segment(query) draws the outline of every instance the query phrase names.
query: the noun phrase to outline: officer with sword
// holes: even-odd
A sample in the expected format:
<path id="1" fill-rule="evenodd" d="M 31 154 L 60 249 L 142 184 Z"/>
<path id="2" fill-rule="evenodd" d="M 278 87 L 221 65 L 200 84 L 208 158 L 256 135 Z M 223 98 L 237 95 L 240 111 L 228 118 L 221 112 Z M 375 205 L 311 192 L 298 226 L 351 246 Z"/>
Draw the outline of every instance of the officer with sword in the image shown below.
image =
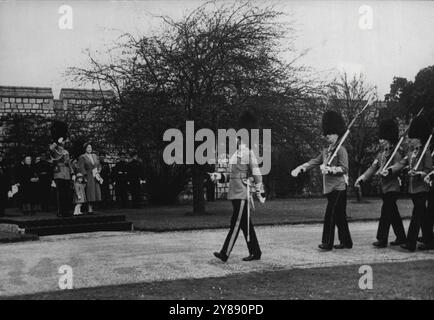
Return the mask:
<path id="1" fill-rule="evenodd" d="M 260 260 L 262 254 L 250 215 L 253 208 L 253 199 L 250 192 L 254 190 L 258 199 L 264 204 L 265 200 L 262 196 L 263 189 L 261 172 L 258 165 L 257 158 L 249 146 L 249 138 L 248 141 L 238 138 L 237 143 L 237 149 L 233 155 L 229 158 L 230 169 L 230 173 L 219 173 L 215 172 L 209 173 L 211 181 L 218 181 L 222 183 L 229 182 L 229 189 L 227 198 L 232 201 L 233 211 L 230 228 L 221 250 L 218 252 L 214 252 L 214 256 L 224 262 L 227 261 L 234 246 L 240 230 L 241 229 L 246 239 L 249 255 L 242 260 L 249 261 Z M 246 111 L 240 117 L 238 123 L 239 129 L 246 129 L 249 131 L 258 127 L 257 121 L 252 112 Z"/>

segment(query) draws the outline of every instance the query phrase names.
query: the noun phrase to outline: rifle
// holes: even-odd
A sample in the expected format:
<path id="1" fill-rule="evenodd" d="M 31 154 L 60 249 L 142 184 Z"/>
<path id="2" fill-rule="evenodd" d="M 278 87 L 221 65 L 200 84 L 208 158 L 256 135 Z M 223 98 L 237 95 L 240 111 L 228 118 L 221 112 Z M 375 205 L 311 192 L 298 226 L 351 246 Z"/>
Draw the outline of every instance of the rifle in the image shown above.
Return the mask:
<path id="1" fill-rule="evenodd" d="M 388 168 L 391 162 L 399 149 L 399 148 L 404 140 L 405 137 L 410 127 L 413 120 L 419 116 L 420 116 L 424 109 L 424 107 L 423 106 L 416 116 L 411 121 L 409 125 L 401 136 L 393 152 L 388 160 L 384 166 L 379 168 L 379 170 L 374 174 L 378 175 L 384 168 Z"/>
<path id="2" fill-rule="evenodd" d="M 356 120 L 365 110 L 373 101 L 371 101 L 371 97 L 370 96 L 367 102 L 363 108 L 358 112 L 349 125 L 345 133 L 340 140 L 339 143 L 335 149 L 333 153 L 327 162 L 327 166 L 330 166 L 333 160 L 337 155 L 338 151 L 343 144 L 350 132 L 351 127 L 353 126 Z"/>
<path id="3" fill-rule="evenodd" d="M 428 149 L 434 133 L 434 128 L 433 130 L 427 141 L 421 154 L 415 167 L 410 169 L 412 169 L 417 170 L 422 160 L 425 153 Z"/>

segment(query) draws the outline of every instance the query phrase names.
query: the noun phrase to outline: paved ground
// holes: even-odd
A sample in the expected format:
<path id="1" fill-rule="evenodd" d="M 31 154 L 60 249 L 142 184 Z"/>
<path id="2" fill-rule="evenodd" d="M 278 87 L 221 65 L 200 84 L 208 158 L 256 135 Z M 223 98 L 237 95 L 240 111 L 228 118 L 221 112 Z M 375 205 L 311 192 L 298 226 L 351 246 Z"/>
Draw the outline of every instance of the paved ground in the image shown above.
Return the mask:
<path id="1" fill-rule="evenodd" d="M 339 265 L 366 264 L 377 262 L 409 261 L 434 259 L 434 251 L 409 253 L 396 249 L 375 249 L 371 247 L 376 231 L 376 222 L 359 222 L 350 224 L 355 246 L 352 250 L 321 252 L 316 248 L 321 236 L 321 225 L 297 225 L 258 227 L 257 231 L 263 251 L 263 260 L 252 263 L 242 262 L 241 258 L 247 254 L 243 238 L 237 242 L 230 260 L 226 265 L 212 257 L 212 252 L 219 249 L 228 230 L 213 230 L 155 233 L 146 232 L 128 233 L 105 233 L 42 237 L 40 242 L 7 244 L 0 245 L 0 295 L 14 295 L 38 292 L 59 290 L 59 267 L 66 264 L 73 268 L 74 287 L 78 288 L 127 283 L 133 283 L 188 278 L 221 277 L 237 273 L 245 273 L 255 271 L 267 271 Z"/>

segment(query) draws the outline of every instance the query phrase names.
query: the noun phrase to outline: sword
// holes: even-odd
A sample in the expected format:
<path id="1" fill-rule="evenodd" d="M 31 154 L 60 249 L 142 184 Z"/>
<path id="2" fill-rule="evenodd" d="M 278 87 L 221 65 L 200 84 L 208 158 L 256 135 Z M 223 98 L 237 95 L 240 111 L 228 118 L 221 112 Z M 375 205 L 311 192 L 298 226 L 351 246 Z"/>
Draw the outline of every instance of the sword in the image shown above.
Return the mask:
<path id="1" fill-rule="evenodd" d="M 247 193 L 247 242 L 250 242 L 250 200 L 252 199 L 250 195 L 250 181 L 247 177 L 246 185 Z"/>
<path id="2" fill-rule="evenodd" d="M 246 185 L 247 199 L 247 242 L 250 242 L 250 204 L 252 207 L 254 211 L 255 209 L 254 200 L 251 194 L 250 193 L 250 185 L 251 183 L 249 178 L 245 179 L 243 179 L 243 183 L 245 180 Z M 265 203 L 266 198 L 261 195 L 262 194 L 257 194 L 258 200 L 259 200 L 261 204 Z"/>

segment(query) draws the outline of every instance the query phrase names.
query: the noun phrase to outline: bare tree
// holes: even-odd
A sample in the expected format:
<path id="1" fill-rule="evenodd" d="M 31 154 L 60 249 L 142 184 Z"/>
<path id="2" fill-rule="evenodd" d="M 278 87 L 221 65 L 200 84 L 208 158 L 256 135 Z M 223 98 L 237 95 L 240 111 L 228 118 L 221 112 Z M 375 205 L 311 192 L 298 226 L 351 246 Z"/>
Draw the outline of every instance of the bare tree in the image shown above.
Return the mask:
<path id="1" fill-rule="evenodd" d="M 163 31 L 153 35 L 136 38 L 129 34 L 123 36 L 109 54 L 108 62 L 103 63 L 89 54 L 90 68 L 70 68 L 68 75 L 81 82 L 85 81 L 111 87 L 118 95 L 118 107 L 111 111 L 116 139 L 134 144 L 143 157 L 161 154 L 162 146 L 162 132 L 169 127 L 184 128 L 185 120 L 194 120 L 196 129 L 234 127 L 234 121 L 244 107 L 254 105 L 259 109 L 269 112 L 268 117 L 283 120 L 289 119 L 293 102 L 304 98 L 317 90 L 313 80 L 302 80 L 307 68 L 299 65 L 297 60 L 301 55 L 294 50 L 291 24 L 282 22 L 282 13 L 270 6 L 262 6 L 246 1 L 233 4 L 222 4 L 208 1 L 178 21 L 166 16 L 161 17 Z M 205 213 L 203 186 L 205 167 L 195 164 L 190 166 L 193 181 L 194 213 Z M 280 139 L 289 132 L 284 129 L 273 138 Z M 283 53 L 293 55 L 290 61 L 281 58 Z"/>

